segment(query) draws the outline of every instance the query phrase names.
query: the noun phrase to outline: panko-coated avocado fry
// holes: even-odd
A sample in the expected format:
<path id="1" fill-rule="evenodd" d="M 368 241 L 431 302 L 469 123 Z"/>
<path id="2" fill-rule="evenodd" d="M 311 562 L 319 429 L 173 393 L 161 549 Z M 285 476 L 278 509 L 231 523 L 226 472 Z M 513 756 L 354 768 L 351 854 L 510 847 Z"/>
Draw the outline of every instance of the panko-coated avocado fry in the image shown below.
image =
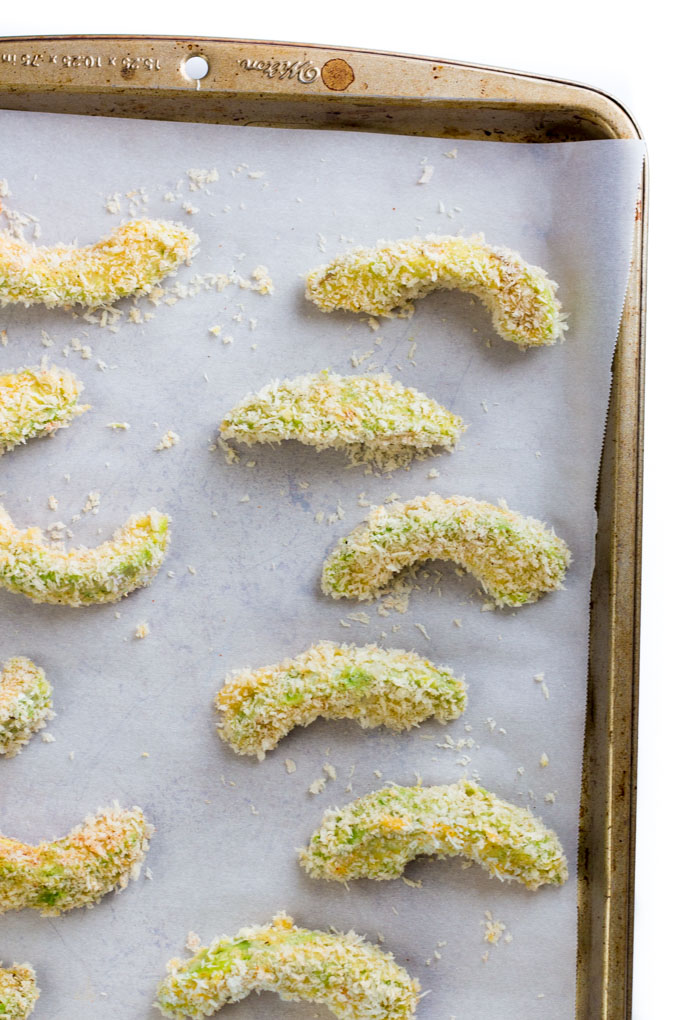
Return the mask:
<path id="1" fill-rule="evenodd" d="M 85 412 L 90 407 L 77 404 L 83 385 L 72 373 L 62 368 L 30 367 L 11 374 L 0 375 L 0 455 L 33 437 L 50 435 L 60 428 L 66 427 L 73 418 Z"/>
<path id="2" fill-rule="evenodd" d="M 306 849 L 300 852 L 301 863 L 312 877 L 340 881 L 362 878 L 385 880 L 398 878 L 410 861 L 421 855 L 452 856 L 461 855 L 479 864 L 493 876 L 503 880 L 517 881 L 533 890 L 544 884 L 560 885 L 567 880 L 567 863 L 558 837 L 527 809 L 502 800 L 481 787 L 464 779 L 449 786 L 415 787 L 389 786 L 361 798 L 340 809 L 328 810 Z"/>
<path id="3" fill-rule="evenodd" d="M 34 846 L 0 835 L 0 913 L 27 908 L 39 910 L 43 916 L 57 915 L 75 908 L 96 904 L 106 894 L 117 888 L 124 889 L 130 880 L 138 877 L 153 830 L 138 807 L 125 811 L 116 803 L 111 807 L 88 819 L 64 838 Z"/>
<path id="4" fill-rule="evenodd" d="M 37 246 L 0 232 L 0 307 L 16 302 L 25 305 L 42 304 L 50 308 L 75 306 L 100 307 L 129 296 L 147 294 L 162 279 L 173 272 L 183 263 L 189 263 L 198 245 L 198 238 L 194 232 L 180 224 L 161 220 L 137 219 L 121 224 L 107 237 L 94 244 L 82 247 L 65 244 L 48 247 Z"/>
<path id="5" fill-rule="evenodd" d="M 0 506 L 0 586 L 12 592 L 25 595 L 33 601 L 78 606 L 117 601 L 139 587 L 149 585 L 164 559 L 169 540 L 169 517 L 153 509 L 145 514 L 131 517 L 124 526 L 116 531 L 112 539 L 94 548 L 79 547 L 68 551 L 51 548 L 47 545 L 39 528 L 17 529 L 4 509 Z"/>
<path id="6" fill-rule="evenodd" d="M 324 641 L 277 665 L 236 672 L 216 696 L 215 703 L 220 715 L 218 731 L 238 754 L 256 754 L 261 760 L 294 726 L 307 726 L 317 718 L 354 719 L 364 728 L 384 725 L 395 730 L 407 729 L 433 716 L 442 722 L 457 718 L 466 707 L 465 683 L 443 667 L 437 667 L 416 653 L 370 645 L 360 647 Z"/>
<path id="7" fill-rule="evenodd" d="M 221 424 L 220 434 L 223 441 L 234 440 L 243 444 L 274 443 L 293 439 L 317 449 L 338 448 L 346 450 L 353 462 L 371 462 L 388 469 L 408 464 L 416 454 L 437 447 L 452 449 L 465 428 L 460 418 L 420 392 L 391 379 L 387 373 L 357 376 L 344 376 L 324 371 L 319 373 L 270 383 L 257 393 L 249 395 L 230 411 Z"/>
<path id="8" fill-rule="evenodd" d="M 43 670 L 26 657 L 14 657 L 7 662 L 0 676 L 0 754 L 10 758 L 20 752 L 33 734 L 45 726 L 47 721 L 53 717 L 51 696 L 52 690 Z"/>
<path id="9" fill-rule="evenodd" d="M 405 503 L 374 507 L 366 521 L 340 541 L 323 565 L 322 586 L 324 593 L 336 599 L 343 597 L 366 600 L 380 595 L 395 575 L 405 568 L 425 560 L 451 560 L 472 574 L 499 606 L 519 606 L 534 602 L 543 594 L 560 588 L 571 557 L 566 544 L 541 522 L 511 511 L 503 504 L 498 506 L 463 496 L 443 497 L 431 494 Z"/>
<path id="10" fill-rule="evenodd" d="M 26 963 L 22 965 L 14 964 L 9 968 L 3 968 L 0 960 L 0 1017 L 4 1020 L 26 1020 L 32 1014 L 40 993 L 36 983 L 36 975 L 32 967 Z"/>
<path id="11" fill-rule="evenodd" d="M 164 1016 L 178 1018 L 201 1018 L 213 1015 L 224 1005 L 238 1002 L 253 992 L 274 991 L 285 1001 L 307 1001 L 326 1006 L 339 1020 L 410 1020 L 414 1017 L 419 994 L 419 983 L 395 962 L 392 955 L 365 941 L 353 932 L 343 934 L 297 928 L 289 916 L 277 914 L 268 926 L 243 928 L 233 937 L 222 936 L 187 961 L 171 960 L 168 964 L 168 975 L 160 985 L 156 1004 Z"/>
<path id="12" fill-rule="evenodd" d="M 477 295 L 491 311 L 495 331 L 503 338 L 524 347 L 550 345 L 562 339 L 566 326 L 560 303 L 556 297 L 557 284 L 550 280 L 543 269 L 527 264 L 519 254 L 509 249 L 487 245 L 481 235 L 469 238 L 432 235 L 382 243 L 375 249 L 358 248 L 308 273 L 306 296 L 324 312 L 340 309 L 372 315 L 389 315 L 396 310 L 406 315 L 413 310 L 412 301 L 438 289 L 457 289 Z"/>

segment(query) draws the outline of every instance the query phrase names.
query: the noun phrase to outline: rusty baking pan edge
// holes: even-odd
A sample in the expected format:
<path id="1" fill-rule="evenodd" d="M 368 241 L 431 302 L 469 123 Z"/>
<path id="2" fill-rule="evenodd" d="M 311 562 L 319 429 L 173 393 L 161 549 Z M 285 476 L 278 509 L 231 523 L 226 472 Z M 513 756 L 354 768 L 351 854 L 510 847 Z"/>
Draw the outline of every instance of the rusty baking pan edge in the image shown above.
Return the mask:
<path id="1" fill-rule="evenodd" d="M 619 102 L 597 89 L 536 75 L 452 61 L 340 47 L 246 40 L 124 36 L 61 36 L 0 39 L 0 108 L 127 117 L 323 129 L 345 129 L 535 143 L 642 137 L 632 117 Z M 598 533 L 591 605 L 591 641 L 580 827 L 578 964 L 576 1014 L 579 1020 L 625 1020 L 631 1016 L 632 955 L 642 495 L 644 336 L 648 172 L 645 166 L 637 214 L 631 276 L 619 334 L 598 493 Z M 199 84 L 189 79 L 183 69 L 190 55 L 206 56 L 209 72 Z"/>

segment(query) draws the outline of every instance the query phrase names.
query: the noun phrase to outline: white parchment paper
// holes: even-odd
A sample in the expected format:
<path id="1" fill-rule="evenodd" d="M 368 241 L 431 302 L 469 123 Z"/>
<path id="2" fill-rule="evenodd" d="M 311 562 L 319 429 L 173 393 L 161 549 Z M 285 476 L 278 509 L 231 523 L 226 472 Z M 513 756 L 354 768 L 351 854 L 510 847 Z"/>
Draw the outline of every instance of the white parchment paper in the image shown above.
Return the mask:
<path id="1" fill-rule="evenodd" d="M 43 993 L 35 1016 L 58 1020 L 151 1019 L 155 986 L 193 928 L 205 942 L 286 908 L 300 925 L 356 930 L 384 943 L 430 993 L 418 1008 L 421 1020 L 567 1019 L 574 1014 L 577 832 L 586 680 L 589 590 L 596 523 L 593 505 L 616 333 L 626 284 L 642 148 L 637 143 L 605 142 L 529 146 L 341 133 L 156 123 L 4 112 L 0 114 L 0 175 L 10 182 L 5 208 L 38 217 L 42 243 L 93 241 L 133 214 L 185 220 L 201 235 L 201 250 L 192 267 L 182 269 L 157 304 L 141 301 L 142 323 L 124 318 L 103 328 L 66 312 L 15 308 L 0 311 L 0 372 L 48 358 L 81 376 L 92 410 L 53 440 L 34 441 L 0 459 L 2 501 L 19 527 L 64 520 L 80 543 L 101 542 L 132 513 L 155 506 L 173 515 L 173 539 L 166 565 L 152 585 L 118 605 L 82 609 L 42 606 L 0 591 L 1 658 L 24 653 L 44 667 L 54 687 L 53 743 L 35 738 L 18 758 L 0 762 L 0 828 L 32 842 L 63 835 L 86 815 L 113 800 L 142 806 L 158 829 L 149 851 L 147 877 L 95 907 L 48 920 L 26 910 L 0 919 L 0 958 L 32 961 Z M 515 612 L 484 611 L 474 582 L 444 564 L 429 565 L 406 613 L 379 614 L 378 606 L 326 600 L 318 589 L 322 560 L 336 541 L 366 516 L 366 504 L 433 491 L 497 500 L 551 523 L 574 552 L 565 590 Z M 467 774 L 514 803 L 529 805 L 559 832 L 571 866 L 566 886 L 530 892 L 455 861 L 416 861 L 406 873 L 418 888 L 401 883 L 320 884 L 305 877 L 295 857 L 326 809 L 390 782 L 446 783 Z M 292 734 L 262 764 L 236 756 L 216 735 L 211 701 L 229 669 L 275 662 L 323 638 L 412 648 L 467 675 L 470 707 L 460 720 L 399 735 L 323 721 Z M 482 303 L 454 291 L 420 301 L 412 320 L 384 320 L 375 331 L 359 316 L 322 314 L 304 299 L 301 274 L 354 245 L 428 232 L 460 232 L 514 248 L 557 280 L 570 327 L 563 345 L 524 353 L 495 335 Z M 388 476 L 367 476 L 335 452 L 320 454 L 296 444 L 249 450 L 231 466 L 212 445 L 221 416 L 242 396 L 271 380 L 328 367 L 343 373 L 385 368 L 460 413 L 470 425 L 460 449 Z M 174 283 L 189 285 L 195 274 L 249 274 L 260 264 L 268 266 L 276 291 L 269 297 L 232 285 L 168 303 Z M 324 1010 L 264 995 L 225 1010 L 236 1020 L 319 1016 Z M 484 942 L 485 912 L 507 926 L 497 946 Z M 191 191 L 189 168 L 217 169 L 220 179 Z M 168 428 L 180 434 L 180 444 L 158 453 L 153 449 Z M 102 494 L 99 512 L 79 515 L 91 490 Z M 314 797 L 307 787 L 326 774 L 327 787 Z M 143 641 L 133 635 L 142 621 L 151 629 Z M 109 422 L 129 422 L 127 432 L 106 428 Z"/>

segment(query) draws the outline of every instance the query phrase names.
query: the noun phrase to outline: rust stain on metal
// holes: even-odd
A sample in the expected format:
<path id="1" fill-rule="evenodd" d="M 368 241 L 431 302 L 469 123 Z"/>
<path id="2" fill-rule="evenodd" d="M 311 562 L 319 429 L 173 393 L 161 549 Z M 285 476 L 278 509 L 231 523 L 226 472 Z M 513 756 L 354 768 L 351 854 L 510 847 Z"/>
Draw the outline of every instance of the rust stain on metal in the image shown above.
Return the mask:
<path id="1" fill-rule="evenodd" d="M 352 84 L 355 79 L 354 71 L 350 65 L 342 58 L 333 58 L 324 64 L 321 71 L 321 76 L 324 83 L 330 90 L 337 91 L 344 91 Z"/>

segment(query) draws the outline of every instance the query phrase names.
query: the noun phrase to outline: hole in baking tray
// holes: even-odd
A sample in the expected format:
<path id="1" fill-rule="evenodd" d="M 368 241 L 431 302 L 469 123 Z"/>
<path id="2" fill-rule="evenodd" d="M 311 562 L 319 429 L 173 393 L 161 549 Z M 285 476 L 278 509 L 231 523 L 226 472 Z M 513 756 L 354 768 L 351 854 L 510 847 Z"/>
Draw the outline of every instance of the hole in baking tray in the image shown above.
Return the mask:
<path id="1" fill-rule="evenodd" d="M 183 65 L 183 72 L 188 78 L 194 81 L 199 81 L 207 75 L 210 66 L 206 58 L 199 56 L 192 56 L 185 61 Z"/>

